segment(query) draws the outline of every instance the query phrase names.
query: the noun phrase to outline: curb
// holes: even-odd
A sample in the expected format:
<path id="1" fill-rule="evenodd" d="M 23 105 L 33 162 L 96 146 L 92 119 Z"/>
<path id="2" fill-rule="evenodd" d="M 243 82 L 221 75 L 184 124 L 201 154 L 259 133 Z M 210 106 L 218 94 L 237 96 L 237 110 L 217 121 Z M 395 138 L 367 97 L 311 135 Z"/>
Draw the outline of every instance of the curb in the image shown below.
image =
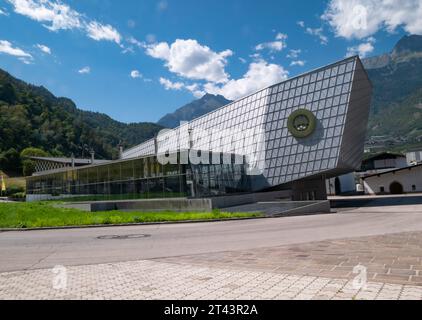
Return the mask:
<path id="1" fill-rule="evenodd" d="M 240 221 L 243 220 L 255 220 L 260 219 L 275 218 L 271 216 L 262 216 L 260 217 L 255 217 L 233 218 L 222 219 L 200 220 L 192 220 L 178 221 L 156 222 L 135 223 L 119 224 L 95 225 L 73 226 L 52 227 L 32 228 L 0 228 L 0 233 L 5 232 L 21 232 L 40 231 L 57 230 L 80 229 L 108 228 L 117 227 L 141 226 L 160 225 L 183 224 L 205 223 L 210 222 Z"/>

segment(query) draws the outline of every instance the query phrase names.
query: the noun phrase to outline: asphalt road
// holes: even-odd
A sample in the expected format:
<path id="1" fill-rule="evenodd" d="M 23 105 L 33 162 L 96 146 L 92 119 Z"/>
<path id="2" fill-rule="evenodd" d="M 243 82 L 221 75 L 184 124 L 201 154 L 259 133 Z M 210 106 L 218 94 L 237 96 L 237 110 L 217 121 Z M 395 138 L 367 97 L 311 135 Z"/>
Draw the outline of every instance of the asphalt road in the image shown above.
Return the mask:
<path id="1" fill-rule="evenodd" d="M 336 214 L 224 222 L 141 226 L 40 231 L 14 232 L 0 232 L 0 272 L 46 268 L 62 265 L 67 266 L 129 261 L 226 251 L 253 249 L 291 244 L 325 240 L 422 230 L 422 205 L 411 205 L 407 206 L 376 207 L 356 209 L 346 209 Z M 130 237 L 126 239 L 110 239 L 110 236 L 142 235 L 143 233 L 149 237 Z"/>

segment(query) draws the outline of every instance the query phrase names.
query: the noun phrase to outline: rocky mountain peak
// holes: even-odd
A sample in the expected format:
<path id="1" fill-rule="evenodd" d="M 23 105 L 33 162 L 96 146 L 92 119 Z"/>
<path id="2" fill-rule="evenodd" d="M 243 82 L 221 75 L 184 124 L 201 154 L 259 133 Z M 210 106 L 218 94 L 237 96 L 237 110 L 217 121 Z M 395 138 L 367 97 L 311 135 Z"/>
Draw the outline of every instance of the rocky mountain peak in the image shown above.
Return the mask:
<path id="1" fill-rule="evenodd" d="M 364 59 L 363 62 L 366 69 L 376 69 L 385 67 L 393 63 L 407 62 L 410 59 L 418 58 L 422 58 L 422 36 L 418 35 L 407 35 L 400 39 L 393 49 L 391 53 L 389 53 L 377 56 Z"/>
<path id="2" fill-rule="evenodd" d="M 168 114 L 159 120 L 158 124 L 170 128 L 174 128 L 178 126 L 181 121 L 189 121 L 219 108 L 230 103 L 231 101 L 220 95 L 215 95 L 207 93 L 203 97 L 188 104 L 176 110 L 174 113 Z"/>
<path id="3" fill-rule="evenodd" d="M 411 35 L 407 36 L 404 36 L 396 45 L 393 50 L 392 55 L 398 55 L 411 53 L 422 52 L 422 36 L 420 35 Z"/>

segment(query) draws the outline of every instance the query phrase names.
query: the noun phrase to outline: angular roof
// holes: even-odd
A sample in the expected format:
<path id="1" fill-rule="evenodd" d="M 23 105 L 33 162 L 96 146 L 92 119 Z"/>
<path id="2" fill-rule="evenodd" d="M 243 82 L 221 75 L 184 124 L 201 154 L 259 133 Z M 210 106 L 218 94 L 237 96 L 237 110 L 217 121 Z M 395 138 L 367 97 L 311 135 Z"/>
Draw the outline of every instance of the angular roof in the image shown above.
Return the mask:
<path id="1" fill-rule="evenodd" d="M 406 158 L 406 156 L 404 154 L 391 152 L 381 152 L 368 157 L 363 160 L 363 162 L 366 162 L 376 160 L 392 159 L 399 158 Z"/>
<path id="2" fill-rule="evenodd" d="M 44 161 L 59 163 L 66 164 L 72 164 L 72 160 L 77 165 L 83 165 L 98 164 L 107 163 L 111 161 L 109 160 L 100 160 L 94 159 L 94 160 L 93 164 L 91 159 L 80 159 L 64 158 L 44 157 L 29 157 L 33 160 Z"/>
<path id="3" fill-rule="evenodd" d="M 422 164 L 417 164 L 419 165 L 415 165 L 402 168 L 391 170 L 385 172 L 369 175 L 362 178 L 364 180 L 373 177 L 377 176 L 378 177 L 384 175 L 393 173 L 393 174 L 398 172 L 407 170 L 411 170 L 415 168 L 421 167 L 422 165 Z"/>

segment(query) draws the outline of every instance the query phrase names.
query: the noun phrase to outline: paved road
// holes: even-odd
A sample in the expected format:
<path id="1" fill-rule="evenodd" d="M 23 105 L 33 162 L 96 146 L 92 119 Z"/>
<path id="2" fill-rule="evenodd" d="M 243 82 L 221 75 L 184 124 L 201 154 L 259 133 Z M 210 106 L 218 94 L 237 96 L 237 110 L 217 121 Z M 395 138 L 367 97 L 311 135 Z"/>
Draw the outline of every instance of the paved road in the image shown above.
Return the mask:
<path id="1" fill-rule="evenodd" d="M 62 265 L 68 266 L 139 260 L 226 251 L 253 249 L 299 243 L 305 243 L 330 239 L 342 239 L 348 237 L 355 237 L 422 230 L 422 206 L 391 206 L 393 207 L 350 209 L 337 214 L 226 222 L 125 227 L 82 229 L 0 233 L 0 272 L 47 268 Z M 121 240 L 97 239 L 102 236 L 123 235 L 133 235 L 148 234 L 147 238 L 132 238 Z"/>

